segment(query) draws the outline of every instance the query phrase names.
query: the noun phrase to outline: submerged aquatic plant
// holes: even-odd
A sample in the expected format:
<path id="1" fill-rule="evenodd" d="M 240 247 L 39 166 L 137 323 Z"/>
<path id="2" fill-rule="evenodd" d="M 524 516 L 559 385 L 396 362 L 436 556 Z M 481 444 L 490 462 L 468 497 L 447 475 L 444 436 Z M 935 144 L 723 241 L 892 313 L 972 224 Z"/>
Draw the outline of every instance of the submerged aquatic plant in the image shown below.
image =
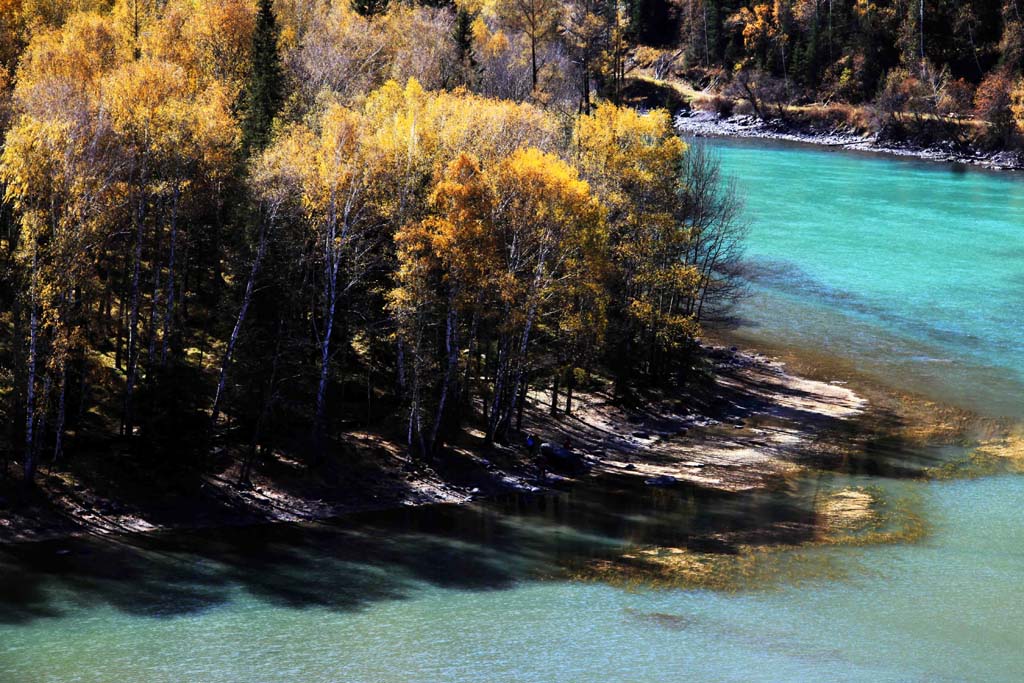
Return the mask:
<path id="1" fill-rule="evenodd" d="M 921 501 L 914 494 L 888 501 L 880 488 L 848 487 L 831 492 L 815 502 L 810 540 L 796 546 L 779 544 L 729 543 L 727 534 L 716 535 L 721 546 L 712 552 L 686 547 L 633 547 L 615 557 L 595 559 L 569 571 L 570 578 L 582 581 L 597 581 L 628 589 L 707 589 L 720 591 L 763 590 L 804 583 L 847 579 L 867 572 L 847 555 L 822 552 L 825 547 L 876 545 L 917 542 L 927 534 L 928 527 L 919 511 Z"/>
<path id="2" fill-rule="evenodd" d="M 974 447 L 965 452 L 964 457 L 950 461 L 931 469 L 926 473 L 929 478 L 941 480 L 956 479 L 971 479 L 1002 474 L 1024 473 L 1024 434 L 1018 429 L 999 436 L 983 440 Z"/>

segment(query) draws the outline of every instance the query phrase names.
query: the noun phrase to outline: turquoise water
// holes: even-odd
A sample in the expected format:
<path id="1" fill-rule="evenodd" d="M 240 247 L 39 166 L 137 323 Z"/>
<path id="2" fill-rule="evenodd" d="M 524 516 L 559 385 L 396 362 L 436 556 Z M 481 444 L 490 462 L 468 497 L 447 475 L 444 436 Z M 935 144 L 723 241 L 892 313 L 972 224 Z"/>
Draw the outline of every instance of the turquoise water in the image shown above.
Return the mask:
<path id="1" fill-rule="evenodd" d="M 725 172 L 734 177 L 745 202 L 750 234 L 748 249 L 755 295 L 739 312 L 749 323 L 740 331 L 754 341 L 761 339 L 783 346 L 805 346 L 856 360 L 860 366 L 884 379 L 898 378 L 900 384 L 990 415 L 1024 416 L 1024 339 L 1020 324 L 1024 317 L 1024 174 L 990 172 L 868 154 L 854 154 L 799 145 L 785 146 L 715 141 Z"/>
<path id="2" fill-rule="evenodd" d="M 598 583 L 567 581 L 550 572 L 573 558 L 598 556 L 619 545 L 648 540 L 677 543 L 689 534 L 718 527 L 753 501 L 692 501 L 641 514 L 653 501 L 630 511 L 571 499 L 554 506 L 521 501 L 498 514 L 484 509 L 436 509 L 360 520 L 348 527 L 298 527 L 185 535 L 134 541 L 133 547 L 65 543 L 0 555 L 7 601 L 0 615 L 0 681 L 274 682 L 527 681 L 1016 681 L 1024 677 L 1021 577 L 1024 573 L 1024 531 L 1015 502 L 1024 497 L 1024 477 L 996 477 L 927 485 L 921 504 L 931 529 L 923 543 L 867 548 L 837 547 L 785 552 L 808 563 L 841 571 L 734 593 L 703 590 L 622 589 Z M 891 483 L 896 492 L 921 495 L 921 484 Z"/>
<path id="3" fill-rule="evenodd" d="M 789 482 L 768 493 L 715 497 L 692 491 L 617 490 L 615 483 L 554 498 L 516 498 L 477 508 L 440 507 L 357 517 L 335 525 L 296 526 L 0 547 L 0 680 L 4 683 L 230 682 L 289 683 L 436 681 L 1024 681 L 1024 478 L 1015 475 L 928 483 L 912 479 L 824 476 Z M 1024 279 L 1024 179 L 886 159 L 786 147 L 721 143 L 724 164 L 747 194 L 754 300 L 743 308 L 743 334 L 775 344 L 817 347 L 854 359 L 882 378 L 998 415 L 1021 415 L 1024 351 L 1018 335 Z M 570 579 L 579 569 L 634 547 L 682 547 L 728 558 L 739 542 L 754 544 L 770 539 L 795 545 L 774 554 L 767 577 L 735 591 L 614 585 Z M 901 501 L 927 522 L 923 539 L 891 545 L 795 547 L 810 537 L 821 492 L 849 486 L 870 487 L 886 500 Z"/>

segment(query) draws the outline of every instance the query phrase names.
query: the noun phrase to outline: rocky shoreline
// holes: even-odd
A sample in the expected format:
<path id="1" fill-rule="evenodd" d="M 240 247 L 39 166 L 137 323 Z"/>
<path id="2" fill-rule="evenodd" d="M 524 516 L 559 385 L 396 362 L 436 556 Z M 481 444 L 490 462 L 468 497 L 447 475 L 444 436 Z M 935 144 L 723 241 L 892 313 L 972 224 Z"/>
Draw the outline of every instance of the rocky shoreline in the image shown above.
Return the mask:
<path id="1" fill-rule="evenodd" d="M 675 120 L 677 130 L 682 134 L 697 137 L 729 137 L 786 141 L 812 144 L 848 150 L 878 153 L 945 163 L 971 165 L 994 170 L 1024 170 L 1024 154 L 1012 151 L 984 152 L 977 150 L 965 151 L 950 143 L 942 146 L 922 147 L 907 143 L 896 143 L 880 141 L 875 133 L 862 135 L 850 130 L 838 128 L 826 130 L 804 128 L 779 120 L 766 121 L 751 115 L 735 115 L 724 118 L 713 112 L 694 110 L 678 114 Z"/>

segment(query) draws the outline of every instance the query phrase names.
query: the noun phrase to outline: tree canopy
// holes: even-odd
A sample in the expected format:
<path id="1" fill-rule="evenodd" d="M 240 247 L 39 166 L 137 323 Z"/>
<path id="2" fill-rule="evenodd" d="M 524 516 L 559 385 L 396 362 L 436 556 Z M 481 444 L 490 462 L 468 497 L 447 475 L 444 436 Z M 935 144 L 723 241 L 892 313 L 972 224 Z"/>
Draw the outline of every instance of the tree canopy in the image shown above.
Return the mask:
<path id="1" fill-rule="evenodd" d="M 367 7 L 338 3 L 173 0 L 160 6 L 121 0 L 111 3 L 16 3 L 0 24 L 0 80 L 6 99 L 0 172 L 4 201 L 2 321 L 14 341 L 0 351 L 11 372 L 0 395 L 9 441 L 30 481 L 40 460 L 56 464 L 87 441 L 117 440 L 140 457 L 174 453 L 181 467 L 207 467 L 209 452 L 235 453 L 240 481 L 250 476 L 259 447 L 273 441 L 315 467 L 337 448 L 338 434 L 349 428 L 400 424 L 400 439 L 412 455 L 433 460 L 470 425 L 490 444 L 511 438 L 533 391 L 572 385 L 580 371 L 612 375 L 621 392 L 686 377 L 707 299 L 725 302 L 712 282 L 731 278 L 727 260 L 708 250 L 712 236 L 739 245 L 734 214 L 711 209 L 729 204 L 709 166 L 676 136 L 667 111 L 638 112 L 599 98 L 616 59 L 619 12 L 605 5 L 519 4 Z M 355 402 L 348 388 L 357 381 L 365 385 Z"/>

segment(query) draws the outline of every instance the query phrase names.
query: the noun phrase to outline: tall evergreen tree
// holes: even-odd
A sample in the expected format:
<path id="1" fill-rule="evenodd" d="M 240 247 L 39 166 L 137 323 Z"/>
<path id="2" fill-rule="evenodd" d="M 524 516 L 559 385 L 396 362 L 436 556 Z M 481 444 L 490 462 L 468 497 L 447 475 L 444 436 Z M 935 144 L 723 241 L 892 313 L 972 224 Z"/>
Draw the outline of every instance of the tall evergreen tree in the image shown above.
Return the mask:
<path id="1" fill-rule="evenodd" d="M 470 87 L 476 82 L 480 72 L 479 65 L 473 43 L 473 24 L 476 18 L 477 14 L 459 6 L 456 12 L 454 26 L 452 27 L 451 38 L 454 44 L 456 60 L 456 69 L 453 75 L 455 80 L 451 85 L 464 85 Z"/>
<path id="2" fill-rule="evenodd" d="M 280 108 L 283 100 L 283 79 L 280 56 L 278 50 L 279 29 L 272 7 L 272 0 L 261 0 L 253 40 L 252 67 L 245 95 L 244 146 L 246 152 L 251 153 L 263 149 L 269 142 L 273 120 Z"/>
<path id="3" fill-rule="evenodd" d="M 473 24 L 476 18 L 476 13 L 461 7 L 456 12 L 455 24 L 452 31 L 452 35 L 459 61 L 470 70 L 475 70 L 477 66 L 475 51 L 473 45 Z"/>

